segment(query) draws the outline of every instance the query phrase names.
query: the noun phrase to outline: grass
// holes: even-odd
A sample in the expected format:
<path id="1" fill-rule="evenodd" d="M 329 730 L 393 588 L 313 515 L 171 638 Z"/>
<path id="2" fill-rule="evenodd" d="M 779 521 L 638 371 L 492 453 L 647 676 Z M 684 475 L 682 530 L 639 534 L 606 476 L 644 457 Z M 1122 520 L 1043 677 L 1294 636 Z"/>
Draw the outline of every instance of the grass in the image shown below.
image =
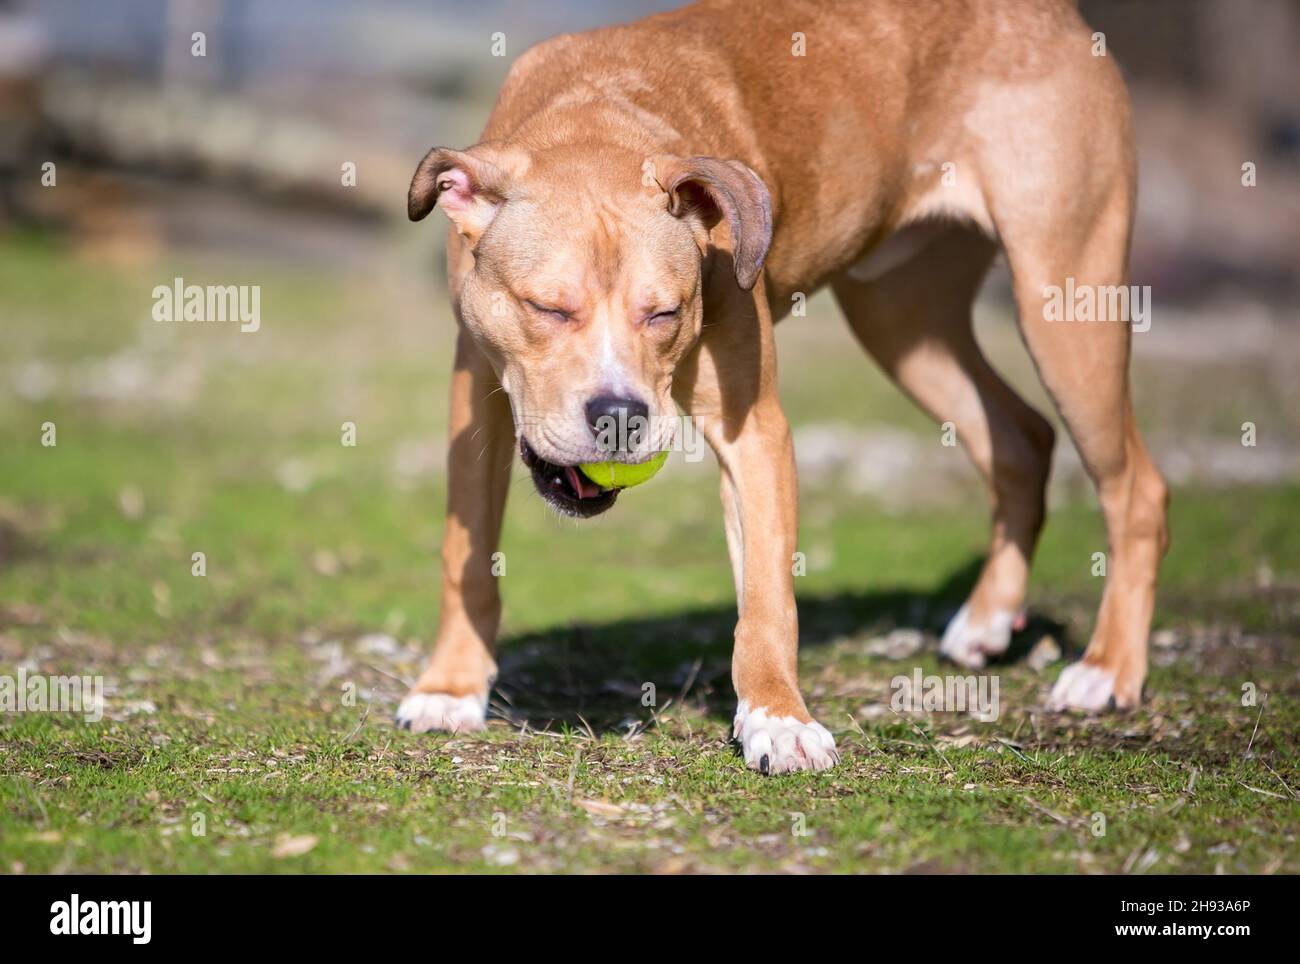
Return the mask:
<path id="1" fill-rule="evenodd" d="M 1101 587 L 1088 570 L 1104 534 L 1086 488 L 1062 482 L 1034 571 L 1031 624 L 998 674 L 1002 714 L 992 723 L 948 713 L 901 716 L 889 709 L 892 676 L 940 672 L 933 639 L 976 574 L 987 523 L 970 474 L 960 496 L 897 504 L 812 472 L 802 492 L 801 675 L 812 709 L 840 741 L 843 765 L 828 773 L 767 780 L 746 770 L 729 742 L 729 640 L 735 612 L 712 470 L 672 460 L 656 482 L 627 494 L 612 514 L 584 526 L 558 521 L 517 481 L 504 537 L 506 610 L 496 719 L 484 737 L 414 736 L 391 728 L 391 712 L 431 645 L 436 609 L 449 322 L 420 252 L 399 250 L 387 277 L 203 262 L 208 278 L 263 285 L 263 331 L 150 322 L 150 289 L 178 274 L 201 281 L 195 264 L 104 266 L 75 259 L 45 238 L 0 241 L 0 303 L 9 385 L 0 406 L 0 672 L 102 674 L 109 693 L 103 722 L 50 713 L 0 714 L 0 870 L 36 872 L 689 871 L 1300 872 L 1300 714 L 1295 661 L 1300 640 L 1300 486 L 1181 487 L 1173 504 L 1174 549 L 1164 569 L 1147 705 L 1132 714 L 1091 719 L 1043 714 L 1039 707 L 1063 660 L 1037 672 L 1023 657 L 1048 634 L 1071 651 L 1085 643 Z M 829 308 L 818 301 L 810 317 L 783 325 L 783 390 L 795 429 L 830 422 L 886 427 L 931 440 L 934 430 L 855 352 Z M 1140 409 L 1165 412 L 1148 430 L 1233 434 L 1199 384 L 1220 383 L 1247 415 L 1281 408 L 1241 361 L 1169 369 L 1137 358 Z M 989 350 L 1027 394 L 1035 393 L 1009 324 L 987 321 Z M 927 633 L 920 652 L 891 660 L 880 642 L 902 627 Z M 341 421 L 357 423 L 358 446 L 339 445 Z M 44 421 L 57 425 L 57 447 L 39 445 Z M 206 554 L 206 577 L 191 575 L 193 552 Z"/>

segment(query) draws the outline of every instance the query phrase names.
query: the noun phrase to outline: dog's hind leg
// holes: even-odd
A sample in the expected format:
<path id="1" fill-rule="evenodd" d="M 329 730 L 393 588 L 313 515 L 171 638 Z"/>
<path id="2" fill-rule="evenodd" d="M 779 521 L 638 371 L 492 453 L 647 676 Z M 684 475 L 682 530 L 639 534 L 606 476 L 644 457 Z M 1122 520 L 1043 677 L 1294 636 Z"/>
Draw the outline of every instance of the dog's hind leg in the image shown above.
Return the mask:
<path id="1" fill-rule="evenodd" d="M 1090 291 L 1103 300 L 1123 288 L 1128 295 L 1127 246 L 1132 197 L 1125 185 L 1091 207 L 1070 209 L 1064 198 L 1059 206 L 1061 221 L 1034 228 L 1023 224 L 1003 231 L 1013 274 L 1023 336 L 1043 380 L 1075 442 L 1084 465 L 1097 488 L 1109 541 L 1106 580 L 1096 625 L 1083 659 L 1062 672 L 1048 702 L 1052 708 L 1104 709 L 1112 701 L 1123 709 L 1140 703 L 1147 666 L 1147 638 L 1153 610 L 1158 566 L 1168 542 L 1166 519 L 1167 489 L 1137 430 L 1128 381 L 1130 320 L 1063 320 L 1044 308 L 1051 291 Z"/>
<path id="2" fill-rule="evenodd" d="M 1145 292 L 1129 288 L 1128 253 L 1136 190 L 1127 98 L 1121 78 L 1109 58 L 1090 56 L 1085 31 L 1052 53 L 1053 82 L 1034 88 L 1034 97 L 992 98 L 971 122 L 984 130 L 1008 130 L 1016 124 L 1033 124 L 1034 137 L 990 140 L 980 161 L 983 184 L 989 185 L 988 208 L 1008 256 L 1025 343 L 1098 491 L 1109 544 L 1104 588 L 1094 632 L 1081 662 L 1065 668 L 1049 698 L 1050 707 L 1101 710 L 1113 700 L 1121 709 L 1139 704 L 1147 667 L 1147 642 L 1160 560 L 1167 546 L 1166 508 L 1168 491 L 1137 430 L 1128 377 L 1131 329 L 1146 330 Z M 1080 547 L 1084 564 L 1091 553 Z"/>
<path id="3" fill-rule="evenodd" d="M 501 608 L 493 558 L 499 539 L 514 449 L 514 437 L 510 404 L 487 360 L 463 330 L 458 337 L 451 391 L 448 468 L 448 510 L 442 548 L 442 587 L 440 621 L 436 645 L 427 667 L 397 710 L 397 725 L 414 731 L 435 730 L 466 731 L 484 727 L 489 689 L 497 671 L 493 656 Z"/>
<path id="4" fill-rule="evenodd" d="M 983 478 L 992 506 L 992 537 L 986 561 L 971 594 L 947 628 L 942 641 L 942 654 L 963 665 L 977 667 L 1006 649 L 1024 603 L 1029 565 L 1044 517 L 1044 495 L 1054 437 L 1052 426 L 994 372 L 981 352 L 972 331 L 971 304 L 996 247 L 974 229 L 954 224 L 908 259 L 877 275 L 857 269 L 838 278 L 832 288 L 857 338 L 887 373 L 921 408 L 941 423 L 950 423 Z"/>

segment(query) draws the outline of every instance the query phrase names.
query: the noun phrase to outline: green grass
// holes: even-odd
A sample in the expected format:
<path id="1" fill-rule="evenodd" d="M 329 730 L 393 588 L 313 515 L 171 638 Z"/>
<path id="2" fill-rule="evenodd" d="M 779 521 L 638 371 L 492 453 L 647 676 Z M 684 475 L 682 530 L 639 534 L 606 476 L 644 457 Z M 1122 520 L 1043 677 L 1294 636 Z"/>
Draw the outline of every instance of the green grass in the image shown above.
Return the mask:
<path id="1" fill-rule="evenodd" d="M 151 323 L 149 289 L 193 265 L 107 267 L 78 262 L 45 239 L 0 242 L 0 312 L 12 385 L 37 361 L 55 376 L 49 393 L 3 391 L 0 403 L 0 672 L 103 674 L 110 690 L 103 722 L 50 713 L 0 714 L 0 870 L 136 872 L 363 871 L 769 871 L 1300 872 L 1299 686 L 1294 667 L 1300 639 L 1300 486 L 1177 490 L 1156 626 L 1164 630 L 1141 711 L 1090 720 L 1039 711 L 1060 663 L 1035 673 L 1023 653 L 1046 632 L 1074 651 L 1085 644 L 1101 587 L 1088 570 L 1104 534 L 1088 494 L 1066 487 L 1046 529 L 1033 577 L 1031 626 L 999 674 L 1002 715 L 992 723 L 953 713 L 899 717 L 888 708 L 892 676 L 940 671 L 932 640 L 974 577 L 987 531 L 982 499 L 973 483 L 962 498 L 898 509 L 829 481 L 804 486 L 801 538 L 811 569 L 800 581 L 803 685 L 814 712 L 838 737 L 844 762 L 830 773 L 766 779 L 746 770 L 729 743 L 729 641 L 735 609 L 712 468 L 671 462 L 654 482 L 624 496 L 614 513 L 583 526 L 556 520 L 516 481 L 504 537 L 506 611 L 496 720 L 484 737 L 415 736 L 391 728 L 391 711 L 430 647 L 436 616 L 449 322 L 437 287 L 423 281 L 427 251 L 399 263 L 398 280 L 231 264 L 230 280 L 264 285 L 261 333 Z M 795 426 L 830 421 L 897 426 L 923 437 L 933 431 L 856 352 L 821 302 L 810 317 L 783 327 L 783 390 Z M 922 653 L 898 661 L 871 654 L 872 641 L 900 626 L 931 633 Z M 1008 327 L 991 326 L 991 350 L 1017 381 L 1027 370 Z M 1181 371 L 1173 383 L 1140 382 L 1152 400 L 1187 396 L 1213 372 Z M 1227 432 L 1208 403 L 1180 406 L 1177 425 Z M 357 422 L 359 446 L 339 445 L 341 421 Z M 42 422 L 57 424 L 58 446 L 40 446 Z M 190 575 L 193 552 L 206 553 L 207 576 Z M 643 684 L 654 683 L 658 706 L 642 706 Z M 1267 701 L 1242 706 L 1243 683 Z M 1246 397 L 1248 413 L 1272 400 Z"/>

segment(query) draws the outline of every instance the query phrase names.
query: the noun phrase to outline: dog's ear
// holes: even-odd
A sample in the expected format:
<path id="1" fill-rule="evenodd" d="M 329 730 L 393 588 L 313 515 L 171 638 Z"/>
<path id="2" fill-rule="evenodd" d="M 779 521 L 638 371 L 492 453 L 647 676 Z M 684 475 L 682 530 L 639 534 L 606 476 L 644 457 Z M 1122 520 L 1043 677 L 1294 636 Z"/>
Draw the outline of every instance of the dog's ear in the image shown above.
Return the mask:
<path id="1" fill-rule="evenodd" d="M 739 161 L 697 156 L 685 158 L 673 155 L 657 155 L 647 159 L 646 172 L 668 196 L 668 211 L 676 217 L 697 214 L 707 229 L 725 218 L 732 237 L 735 275 L 739 284 L 745 291 L 753 288 L 766 257 L 772 238 L 772 207 L 770 194 L 760 177 L 751 169 Z"/>
<path id="2" fill-rule="evenodd" d="M 413 221 L 420 221 L 437 205 L 441 206 L 459 232 L 473 247 L 492 221 L 506 197 L 509 179 L 507 173 L 481 148 L 459 151 L 443 148 L 434 148 L 427 153 L 416 169 L 408 194 L 408 216 Z"/>

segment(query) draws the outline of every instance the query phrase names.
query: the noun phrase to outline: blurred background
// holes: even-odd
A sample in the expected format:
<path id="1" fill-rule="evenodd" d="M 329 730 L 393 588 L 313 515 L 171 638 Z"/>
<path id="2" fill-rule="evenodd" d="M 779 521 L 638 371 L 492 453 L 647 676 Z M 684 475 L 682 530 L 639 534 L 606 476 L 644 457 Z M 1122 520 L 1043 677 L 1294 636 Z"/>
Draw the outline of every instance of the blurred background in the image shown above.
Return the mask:
<path id="1" fill-rule="evenodd" d="M 436 0 L 276 0 L 0 0 L 1 227 L 39 226 L 59 233 L 86 256 L 142 261 L 176 249 L 215 250 L 325 265 L 380 254 L 404 216 L 399 196 L 417 159 L 433 143 L 462 146 L 473 143 L 511 61 L 529 45 L 554 33 L 591 28 L 674 6 L 664 0 L 631 0 L 455 3 Z M 1300 3 L 1288 0 L 1083 0 L 1082 11 L 1127 73 L 1136 102 L 1143 191 L 1133 273 L 1166 304 L 1221 298 L 1275 303 L 1296 297 L 1300 246 Z M 351 159 L 363 173 L 354 190 L 339 191 L 339 158 Z M 57 161 L 62 191 L 42 190 L 37 161 Z M 1247 160 L 1257 165 L 1261 190 L 1241 191 L 1240 169 Z M 208 39 L 205 57 L 192 56 L 190 37 L 201 29 Z M 504 46 L 492 53 L 497 31 Z"/>

